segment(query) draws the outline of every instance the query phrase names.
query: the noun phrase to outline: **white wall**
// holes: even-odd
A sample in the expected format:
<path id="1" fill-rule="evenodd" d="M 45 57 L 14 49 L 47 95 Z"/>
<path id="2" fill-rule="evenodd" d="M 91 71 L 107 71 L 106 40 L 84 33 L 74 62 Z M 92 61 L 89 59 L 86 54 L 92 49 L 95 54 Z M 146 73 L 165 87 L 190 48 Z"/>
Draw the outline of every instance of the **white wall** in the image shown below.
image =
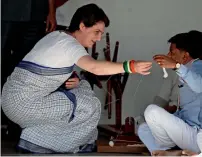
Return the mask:
<path id="1" fill-rule="evenodd" d="M 115 40 L 120 41 L 119 55 L 118 60 L 122 61 L 130 59 L 143 60 L 152 60 L 152 55 L 159 53 L 168 53 L 168 47 L 167 40 L 175 34 L 195 29 L 202 31 L 202 0 L 69 0 L 65 5 L 59 8 L 56 15 L 59 17 L 63 16 L 64 19 L 58 19 L 59 24 L 67 25 L 68 26 L 72 16 L 77 8 L 85 4 L 91 3 L 95 3 L 103 9 L 109 17 L 110 21 L 110 27 L 105 30 L 110 33 L 111 43 L 111 48 L 113 51 Z M 130 75 L 123 97 L 123 101 L 122 120 L 124 121 L 127 116 L 131 116 L 135 117 L 143 113 L 146 106 L 152 102 L 154 97 L 161 87 L 163 72 L 155 63 L 151 71 L 151 75 L 143 77 L 142 81 L 135 97 L 134 94 L 141 77 L 140 75 Z M 114 123 L 114 118 L 107 120 L 107 111 L 103 111 L 103 115 L 99 123 Z M 100 50 L 106 45 L 104 40 L 97 44 L 100 55 L 99 59 L 103 59 L 103 52 Z M 95 90 L 102 103 L 104 103 L 104 95 L 102 90 L 96 89 Z"/>

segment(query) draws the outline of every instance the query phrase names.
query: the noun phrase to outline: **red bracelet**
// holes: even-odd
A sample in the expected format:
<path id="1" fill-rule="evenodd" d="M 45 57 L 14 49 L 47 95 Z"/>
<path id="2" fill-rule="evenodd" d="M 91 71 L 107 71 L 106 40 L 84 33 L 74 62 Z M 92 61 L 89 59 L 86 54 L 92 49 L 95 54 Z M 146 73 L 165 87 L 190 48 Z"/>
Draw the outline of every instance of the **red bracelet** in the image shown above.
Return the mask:
<path id="1" fill-rule="evenodd" d="M 130 70 L 133 72 L 131 73 L 136 73 L 135 68 L 134 66 L 135 60 L 131 60 L 129 66 L 130 64 Z"/>

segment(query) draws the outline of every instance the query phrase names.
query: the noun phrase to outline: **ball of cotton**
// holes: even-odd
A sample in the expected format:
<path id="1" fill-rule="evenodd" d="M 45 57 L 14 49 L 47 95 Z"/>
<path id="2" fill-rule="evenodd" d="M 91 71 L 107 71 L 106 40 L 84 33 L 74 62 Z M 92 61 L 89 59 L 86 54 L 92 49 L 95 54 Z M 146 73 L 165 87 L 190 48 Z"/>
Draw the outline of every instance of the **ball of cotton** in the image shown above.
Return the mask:
<path id="1" fill-rule="evenodd" d="M 114 142 L 113 141 L 109 141 L 109 146 L 112 147 L 114 146 Z"/>

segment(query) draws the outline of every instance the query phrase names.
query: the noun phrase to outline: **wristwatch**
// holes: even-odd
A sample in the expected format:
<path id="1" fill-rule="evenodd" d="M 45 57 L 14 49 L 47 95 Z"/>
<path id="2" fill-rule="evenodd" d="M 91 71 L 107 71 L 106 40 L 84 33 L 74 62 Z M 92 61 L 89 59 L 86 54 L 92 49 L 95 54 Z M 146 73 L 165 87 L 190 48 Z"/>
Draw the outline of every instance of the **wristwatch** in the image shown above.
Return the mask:
<path id="1" fill-rule="evenodd" d="M 175 68 L 172 70 L 176 70 L 175 71 L 179 69 L 181 65 L 180 63 L 176 63 Z"/>

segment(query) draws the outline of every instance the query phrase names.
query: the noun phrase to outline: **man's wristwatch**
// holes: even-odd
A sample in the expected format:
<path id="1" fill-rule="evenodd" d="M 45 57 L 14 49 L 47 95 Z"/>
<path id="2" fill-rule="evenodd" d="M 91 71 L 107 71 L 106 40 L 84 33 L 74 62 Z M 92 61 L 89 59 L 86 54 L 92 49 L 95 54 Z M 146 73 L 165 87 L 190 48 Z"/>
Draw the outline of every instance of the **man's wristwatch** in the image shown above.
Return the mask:
<path id="1" fill-rule="evenodd" d="M 175 71 L 179 69 L 181 65 L 180 63 L 176 63 L 175 68 L 172 70 L 176 70 Z"/>

